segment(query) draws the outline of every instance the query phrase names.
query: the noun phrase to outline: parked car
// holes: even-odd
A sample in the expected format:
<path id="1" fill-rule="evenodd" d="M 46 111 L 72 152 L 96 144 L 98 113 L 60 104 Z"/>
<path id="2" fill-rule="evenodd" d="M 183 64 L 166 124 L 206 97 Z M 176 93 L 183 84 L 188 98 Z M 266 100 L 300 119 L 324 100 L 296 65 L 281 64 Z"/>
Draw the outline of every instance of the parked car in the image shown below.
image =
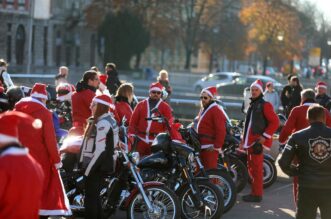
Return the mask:
<path id="1" fill-rule="evenodd" d="M 230 82 L 234 80 L 238 77 L 242 75 L 242 74 L 235 72 L 221 72 L 219 73 L 214 73 L 207 75 L 209 76 L 204 77 L 196 82 L 193 87 L 196 92 L 201 92 L 202 89 L 211 86 L 216 86 L 216 84 Z"/>
<path id="2" fill-rule="evenodd" d="M 224 96 L 240 96 L 242 97 L 244 89 L 247 87 L 251 87 L 250 86 L 255 80 L 260 79 L 263 83 L 263 88 L 265 88 L 266 83 L 269 82 L 273 82 L 275 90 L 280 93 L 283 87 L 281 83 L 271 77 L 258 75 L 244 76 L 243 75 L 234 79 L 233 81 L 224 83 L 220 83 L 216 85 L 219 95 Z"/>

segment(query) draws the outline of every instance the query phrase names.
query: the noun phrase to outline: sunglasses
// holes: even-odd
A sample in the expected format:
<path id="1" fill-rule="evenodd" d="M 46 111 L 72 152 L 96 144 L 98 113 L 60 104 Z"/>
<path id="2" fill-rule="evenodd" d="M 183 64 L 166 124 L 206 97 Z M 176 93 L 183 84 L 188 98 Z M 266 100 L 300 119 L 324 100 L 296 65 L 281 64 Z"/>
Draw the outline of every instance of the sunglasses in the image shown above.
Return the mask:
<path id="1" fill-rule="evenodd" d="M 205 96 L 200 96 L 200 100 L 205 99 L 203 100 L 208 100 L 209 97 Z"/>
<path id="2" fill-rule="evenodd" d="M 151 91 L 152 94 L 156 94 L 160 95 L 162 93 L 158 91 Z"/>

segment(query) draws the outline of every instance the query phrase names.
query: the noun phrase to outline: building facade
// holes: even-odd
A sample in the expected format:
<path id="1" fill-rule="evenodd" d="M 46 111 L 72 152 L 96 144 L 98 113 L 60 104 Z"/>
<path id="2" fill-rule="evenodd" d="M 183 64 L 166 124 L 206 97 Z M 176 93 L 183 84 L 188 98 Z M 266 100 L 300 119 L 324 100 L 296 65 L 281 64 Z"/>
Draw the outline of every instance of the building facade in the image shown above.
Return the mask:
<path id="1" fill-rule="evenodd" d="M 64 65 L 68 66 L 72 72 L 84 70 L 94 65 L 98 65 L 102 63 L 96 47 L 97 37 L 96 33 L 86 28 L 83 11 L 86 6 L 92 0 L 0 0 L 0 19 L 2 24 L 0 28 L 0 58 L 6 59 L 10 64 L 10 72 L 17 73 L 26 73 L 30 71 L 32 73 L 54 73 L 59 66 Z"/>

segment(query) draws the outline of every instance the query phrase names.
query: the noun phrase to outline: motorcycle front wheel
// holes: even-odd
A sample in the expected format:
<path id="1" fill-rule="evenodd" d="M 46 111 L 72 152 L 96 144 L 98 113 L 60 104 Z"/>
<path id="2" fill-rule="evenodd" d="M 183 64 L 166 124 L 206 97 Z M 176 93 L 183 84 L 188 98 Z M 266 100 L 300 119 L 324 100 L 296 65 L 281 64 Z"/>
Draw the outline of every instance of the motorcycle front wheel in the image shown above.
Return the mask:
<path id="1" fill-rule="evenodd" d="M 142 195 L 138 193 L 133 197 L 127 210 L 127 218 L 130 219 L 146 218 L 153 219 L 175 219 L 180 218 L 181 212 L 179 202 L 177 197 L 174 192 L 162 185 L 158 185 L 156 186 L 152 186 L 144 189 L 147 196 L 153 207 L 153 211 L 149 211 L 147 206 Z"/>
<path id="2" fill-rule="evenodd" d="M 194 204 L 193 199 L 194 199 L 191 187 L 187 183 L 182 187 L 178 193 L 178 196 L 180 200 L 180 204 L 182 213 L 182 219 L 220 219 L 223 214 L 224 209 L 224 205 L 223 196 L 221 190 L 214 184 L 207 180 L 202 180 L 197 182 L 201 195 L 206 207 L 202 209 L 197 209 Z"/>
<path id="3" fill-rule="evenodd" d="M 272 158 L 265 157 L 263 161 L 263 187 L 266 188 L 270 187 L 276 180 L 277 178 L 277 168 L 276 168 L 274 160 L 270 159 Z"/>
<path id="4" fill-rule="evenodd" d="M 245 187 L 247 184 L 249 178 L 247 168 L 245 164 L 239 159 L 238 158 L 230 157 L 230 174 L 235 184 L 237 189 L 237 193 L 241 192 Z"/>

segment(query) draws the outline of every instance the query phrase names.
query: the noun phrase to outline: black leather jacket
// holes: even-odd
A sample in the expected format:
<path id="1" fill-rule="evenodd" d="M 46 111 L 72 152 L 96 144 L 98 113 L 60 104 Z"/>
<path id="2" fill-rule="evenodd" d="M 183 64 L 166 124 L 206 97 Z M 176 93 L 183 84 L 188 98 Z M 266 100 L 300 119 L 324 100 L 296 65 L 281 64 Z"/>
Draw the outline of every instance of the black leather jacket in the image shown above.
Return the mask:
<path id="1" fill-rule="evenodd" d="M 290 176 L 299 176 L 299 186 L 309 188 L 331 189 L 331 129 L 325 126 L 323 123 L 315 122 L 309 127 L 293 134 L 290 138 L 284 149 L 281 159 L 279 160 L 279 164 L 284 173 Z M 296 155 L 298 159 L 299 166 L 292 166 L 291 163 Z"/>
<path id="2" fill-rule="evenodd" d="M 330 111 L 331 107 L 331 100 L 329 96 L 325 94 L 321 95 L 317 95 L 316 98 L 315 97 L 317 103 L 318 103 L 329 111 Z"/>
<path id="3" fill-rule="evenodd" d="M 252 133 L 254 134 L 258 134 L 262 135 L 266 128 L 268 124 L 268 122 L 265 117 L 263 109 L 265 101 L 263 98 L 263 95 L 262 95 L 255 99 L 251 99 L 250 107 L 249 108 L 247 112 L 245 123 L 245 136 L 246 134 L 248 129 L 248 125 L 251 118 L 252 120 Z"/>

